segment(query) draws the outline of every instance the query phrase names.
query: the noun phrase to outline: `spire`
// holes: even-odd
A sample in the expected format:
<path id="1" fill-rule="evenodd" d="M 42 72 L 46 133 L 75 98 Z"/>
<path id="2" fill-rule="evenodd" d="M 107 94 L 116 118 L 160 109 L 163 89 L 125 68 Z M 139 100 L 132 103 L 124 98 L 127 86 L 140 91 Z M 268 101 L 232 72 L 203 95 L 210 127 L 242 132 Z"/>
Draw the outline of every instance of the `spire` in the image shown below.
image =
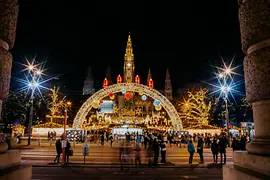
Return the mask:
<path id="1" fill-rule="evenodd" d="M 170 76 L 169 71 L 167 68 L 165 83 L 165 97 L 169 100 L 171 101 L 172 99 L 172 88 Z"/>
<path id="2" fill-rule="evenodd" d="M 152 80 L 151 70 L 149 68 L 147 79 L 147 84 L 151 78 Z"/>
<path id="3" fill-rule="evenodd" d="M 109 65 L 106 72 L 106 76 L 104 77 L 106 77 L 108 81 L 108 85 L 112 85 L 113 84 L 112 79 L 112 74 L 110 66 Z"/>
<path id="4" fill-rule="evenodd" d="M 83 90 L 83 95 L 90 95 L 94 93 L 95 91 L 94 86 L 94 82 L 92 74 L 92 70 L 90 66 L 87 71 L 86 76 L 84 83 Z"/>
<path id="5" fill-rule="evenodd" d="M 124 58 L 124 64 L 123 81 L 125 83 L 133 83 L 134 81 L 134 72 L 135 68 L 134 61 L 134 56 L 133 51 L 131 37 L 129 33 L 128 37 L 126 49 L 126 52 Z"/>

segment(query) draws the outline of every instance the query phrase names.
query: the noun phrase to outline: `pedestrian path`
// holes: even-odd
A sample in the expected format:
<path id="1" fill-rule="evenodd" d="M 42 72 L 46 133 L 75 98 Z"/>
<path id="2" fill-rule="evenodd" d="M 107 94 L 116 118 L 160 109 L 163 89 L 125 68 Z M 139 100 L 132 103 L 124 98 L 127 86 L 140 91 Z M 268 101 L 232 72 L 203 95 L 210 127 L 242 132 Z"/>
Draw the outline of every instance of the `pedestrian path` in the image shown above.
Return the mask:
<path id="1" fill-rule="evenodd" d="M 113 147 L 109 147 L 108 145 L 101 146 L 94 144 L 90 144 L 89 149 L 89 156 L 86 156 L 85 161 L 86 164 L 84 164 L 84 158 L 82 152 L 82 145 L 78 144 L 73 147 L 74 155 L 70 157 L 71 166 L 102 166 L 104 167 L 119 166 L 119 149 L 117 146 Z M 23 146 L 17 147 L 21 152 L 23 161 L 31 164 L 35 166 L 59 166 L 58 164 L 52 163 L 56 155 L 56 151 L 54 146 L 37 147 L 37 146 Z M 174 146 L 172 147 L 167 147 L 166 159 L 168 163 L 164 164 L 160 164 L 160 166 L 165 167 L 188 167 L 188 163 L 189 155 L 186 148 L 181 148 Z M 204 163 L 199 165 L 199 157 L 197 153 L 195 153 L 193 163 L 194 167 L 220 167 L 213 162 L 212 154 L 209 148 L 204 148 Z M 143 147 L 141 153 L 141 158 L 142 164 L 148 164 L 148 157 Z M 233 160 L 232 159 L 232 150 L 227 148 L 227 164 L 231 164 Z"/>

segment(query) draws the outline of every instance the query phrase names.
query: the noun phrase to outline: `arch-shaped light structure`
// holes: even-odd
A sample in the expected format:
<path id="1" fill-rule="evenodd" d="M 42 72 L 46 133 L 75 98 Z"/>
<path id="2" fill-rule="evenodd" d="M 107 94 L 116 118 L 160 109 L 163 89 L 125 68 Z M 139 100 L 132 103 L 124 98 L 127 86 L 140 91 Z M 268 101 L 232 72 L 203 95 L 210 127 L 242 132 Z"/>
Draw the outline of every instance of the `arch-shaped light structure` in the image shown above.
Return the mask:
<path id="1" fill-rule="evenodd" d="M 116 93 L 121 92 L 124 88 L 126 91 L 135 92 L 142 92 L 146 95 L 154 99 L 155 99 L 159 100 L 164 109 L 166 110 L 169 116 L 172 121 L 172 124 L 174 128 L 174 130 L 183 130 L 182 122 L 180 118 L 178 113 L 175 108 L 168 99 L 159 92 L 156 90 L 147 86 L 141 84 L 133 83 L 117 83 L 119 84 L 114 84 L 100 90 L 95 93 L 85 101 L 85 102 L 81 107 L 78 112 L 73 122 L 73 128 L 76 129 L 81 128 L 82 125 L 85 118 L 92 107 L 92 103 L 95 101 L 98 101 L 106 97 L 107 97 L 110 92 Z"/>

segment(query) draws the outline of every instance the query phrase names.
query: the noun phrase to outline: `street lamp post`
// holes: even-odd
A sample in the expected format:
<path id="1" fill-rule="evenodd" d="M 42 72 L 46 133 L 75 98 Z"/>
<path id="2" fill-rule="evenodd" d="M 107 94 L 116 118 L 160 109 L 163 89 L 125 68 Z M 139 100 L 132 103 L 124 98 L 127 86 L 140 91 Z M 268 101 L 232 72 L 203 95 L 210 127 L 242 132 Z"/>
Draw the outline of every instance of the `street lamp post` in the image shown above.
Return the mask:
<path id="1" fill-rule="evenodd" d="M 64 130 L 62 140 L 62 164 L 66 163 L 65 162 L 65 160 L 66 154 L 65 149 L 67 145 L 66 135 L 66 131 L 67 117 L 67 111 L 70 106 L 71 106 L 71 102 L 69 100 L 64 106 L 64 124 L 63 122 L 64 126 Z"/>
<path id="2" fill-rule="evenodd" d="M 31 91 L 30 104 L 30 112 L 29 116 L 28 131 L 28 145 L 32 144 L 31 143 L 32 126 L 33 116 L 33 101 L 34 95 L 33 97 L 34 93 L 34 89 L 33 88 L 31 89 L 32 93 Z"/>
<path id="3" fill-rule="evenodd" d="M 28 69 L 31 76 L 31 80 L 28 85 L 31 90 L 30 103 L 29 121 L 28 126 L 28 145 L 32 144 L 31 143 L 32 128 L 33 116 L 33 107 L 34 95 L 36 88 L 38 88 L 39 85 L 38 82 L 39 79 L 41 74 L 41 71 L 37 69 L 32 65 L 29 65 Z"/>
<path id="4" fill-rule="evenodd" d="M 228 101 L 228 93 L 229 93 L 231 89 L 227 82 L 229 75 L 230 77 L 231 70 L 232 69 L 228 68 L 223 71 L 225 72 L 220 73 L 219 76 L 222 80 L 221 93 L 223 94 L 223 98 L 225 103 L 225 120 L 226 128 L 226 132 L 229 138 L 229 118 Z"/>

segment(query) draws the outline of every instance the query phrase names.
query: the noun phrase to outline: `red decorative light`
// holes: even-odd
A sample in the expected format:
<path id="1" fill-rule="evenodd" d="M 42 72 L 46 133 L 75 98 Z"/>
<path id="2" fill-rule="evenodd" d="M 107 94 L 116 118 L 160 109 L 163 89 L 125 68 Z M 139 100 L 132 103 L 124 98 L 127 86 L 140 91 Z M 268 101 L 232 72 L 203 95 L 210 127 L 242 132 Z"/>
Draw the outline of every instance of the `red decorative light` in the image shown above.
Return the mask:
<path id="1" fill-rule="evenodd" d="M 118 75 L 117 79 L 117 83 L 122 83 L 122 79 L 121 75 Z"/>
<path id="2" fill-rule="evenodd" d="M 114 95 L 113 92 L 110 92 L 108 95 L 109 97 Z"/>
<path id="3" fill-rule="evenodd" d="M 135 83 L 141 84 L 140 83 L 140 78 L 137 74 L 135 78 Z"/>
<path id="4" fill-rule="evenodd" d="M 148 82 L 148 86 L 151 88 L 154 88 L 154 83 L 152 79 L 151 78 Z"/>
<path id="5" fill-rule="evenodd" d="M 103 82 L 103 88 L 107 87 L 108 85 L 108 81 L 106 77 Z"/>
<path id="6" fill-rule="evenodd" d="M 103 100 L 101 100 L 100 99 L 99 104 L 102 104 L 103 102 Z"/>
<path id="7" fill-rule="evenodd" d="M 132 95 L 129 91 L 128 93 L 125 93 L 124 97 L 126 97 L 124 98 L 128 100 L 132 98 Z"/>

